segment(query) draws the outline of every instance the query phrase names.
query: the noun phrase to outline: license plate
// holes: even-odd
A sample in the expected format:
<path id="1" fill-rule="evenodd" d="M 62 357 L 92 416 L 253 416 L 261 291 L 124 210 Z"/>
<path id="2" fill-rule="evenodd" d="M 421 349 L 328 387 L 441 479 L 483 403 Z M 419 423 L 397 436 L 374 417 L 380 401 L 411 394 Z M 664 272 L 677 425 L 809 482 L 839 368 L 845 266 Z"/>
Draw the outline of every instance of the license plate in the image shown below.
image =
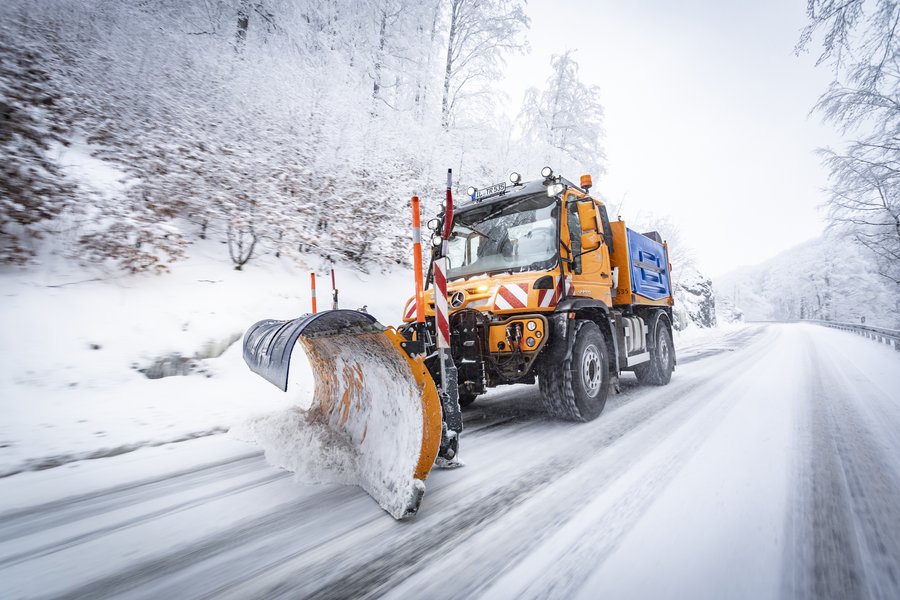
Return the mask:
<path id="1" fill-rule="evenodd" d="M 506 191 L 506 183 L 500 183 L 476 191 L 475 198 L 476 201 L 482 200 L 489 197 L 503 193 Z"/>

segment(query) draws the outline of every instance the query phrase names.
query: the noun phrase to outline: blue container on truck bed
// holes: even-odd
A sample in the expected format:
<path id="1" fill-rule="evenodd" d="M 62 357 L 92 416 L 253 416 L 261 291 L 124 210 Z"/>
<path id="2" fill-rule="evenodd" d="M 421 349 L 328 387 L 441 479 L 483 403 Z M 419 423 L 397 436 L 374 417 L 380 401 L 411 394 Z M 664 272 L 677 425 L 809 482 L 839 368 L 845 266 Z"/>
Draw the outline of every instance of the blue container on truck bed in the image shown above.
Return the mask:
<path id="1" fill-rule="evenodd" d="M 632 288 L 634 293 L 653 300 L 660 300 L 671 296 L 671 281 L 666 250 L 663 244 L 643 234 L 627 229 L 628 250 L 630 259 Z"/>

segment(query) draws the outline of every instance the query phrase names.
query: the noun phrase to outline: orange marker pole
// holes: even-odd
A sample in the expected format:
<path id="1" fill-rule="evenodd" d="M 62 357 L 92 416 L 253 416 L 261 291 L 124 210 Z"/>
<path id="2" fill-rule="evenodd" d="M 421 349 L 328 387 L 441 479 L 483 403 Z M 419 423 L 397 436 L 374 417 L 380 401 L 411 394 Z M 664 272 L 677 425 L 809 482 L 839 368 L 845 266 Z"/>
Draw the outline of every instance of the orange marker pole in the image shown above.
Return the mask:
<path id="1" fill-rule="evenodd" d="M 411 200 L 412 210 L 413 243 L 415 286 L 416 318 L 417 323 L 425 323 L 423 284 L 423 272 L 421 242 L 420 203 L 418 196 L 413 196 Z"/>
<path id="2" fill-rule="evenodd" d="M 317 313 L 316 295 L 316 277 L 315 273 L 310 273 L 311 281 L 311 297 L 312 313 L 315 314 Z"/>

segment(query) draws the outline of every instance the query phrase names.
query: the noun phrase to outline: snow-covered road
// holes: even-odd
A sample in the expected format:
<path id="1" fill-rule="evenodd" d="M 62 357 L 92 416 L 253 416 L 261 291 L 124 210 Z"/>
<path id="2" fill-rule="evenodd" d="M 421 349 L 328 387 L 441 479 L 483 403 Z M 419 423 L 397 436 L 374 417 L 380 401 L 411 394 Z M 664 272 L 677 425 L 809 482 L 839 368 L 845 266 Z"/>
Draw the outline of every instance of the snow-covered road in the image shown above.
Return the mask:
<path id="1" fill-rule="evenodd" d="M 461 449 L 466 468 L 432 472 L 420 514 L 412 521 L 395 522 L 357 487 L 303 485 L 268 465 L 258 450 L 222 435 L 44 471 L 0 478 L 0 597 L 267 598 L 329 597 L 464 598 L 596 598 L 900 598 L 900 354 L 883 345 L 836 330 L 797 324 L 750 328 L 682 355 L 670 386 L 644 389 L 629 377 L 598 420 L 584 425 L 547 421 L 541 413 L 536 388 L 520 386 L 494 392 L 468 409 Z"/>

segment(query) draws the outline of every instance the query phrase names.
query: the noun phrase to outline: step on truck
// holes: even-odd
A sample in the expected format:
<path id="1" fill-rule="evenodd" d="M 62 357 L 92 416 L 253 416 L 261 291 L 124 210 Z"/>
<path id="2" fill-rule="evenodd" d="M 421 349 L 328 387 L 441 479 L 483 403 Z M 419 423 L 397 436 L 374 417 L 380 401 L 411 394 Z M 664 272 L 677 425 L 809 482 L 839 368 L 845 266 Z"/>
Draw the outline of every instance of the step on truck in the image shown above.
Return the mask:
<path id="1" fill-rule="evenodd" d="M 546 411 L 556 418 L 585 422 L 599 417 L 622 372 L 632 371 L 641 384 L 666 385 L 676 365 L 672 333 L 673 298 L 667 245 L 657 233 L 635 233 L 621 220 L 611 222 L 603 202 L 591 196 L 591 176 L 582 176 L 578 185 L 544 168 L 539 179 L 525 182 L 516 172 L 506 182 L 468 191 L 468 200 L 455 206 L 451 192 L 452 174 L 448 172 L 447 196 L 440 214 L 426 225 L 431 234 L 428 268 L 423 268 L 418 197 L 413 199 L 415 295 L 407 301 L 400 327 L 385 327 L 363 311 L 328 310 L 287 321 L 264 320 L 252 326 L 244 337 L 244 358 L 250 368 L 286 392 L 291 353 L 298 342 L 305 350 L 316 379 L 314 400 L 307 417 L 333 429 L 359 455 L 361 486 L 398 520 L 416 514 L 425 490 L 424 481 L 432 466 L 457 467 L 462 420 L 461 410 L 494 386 L 537 382 Z"/>

